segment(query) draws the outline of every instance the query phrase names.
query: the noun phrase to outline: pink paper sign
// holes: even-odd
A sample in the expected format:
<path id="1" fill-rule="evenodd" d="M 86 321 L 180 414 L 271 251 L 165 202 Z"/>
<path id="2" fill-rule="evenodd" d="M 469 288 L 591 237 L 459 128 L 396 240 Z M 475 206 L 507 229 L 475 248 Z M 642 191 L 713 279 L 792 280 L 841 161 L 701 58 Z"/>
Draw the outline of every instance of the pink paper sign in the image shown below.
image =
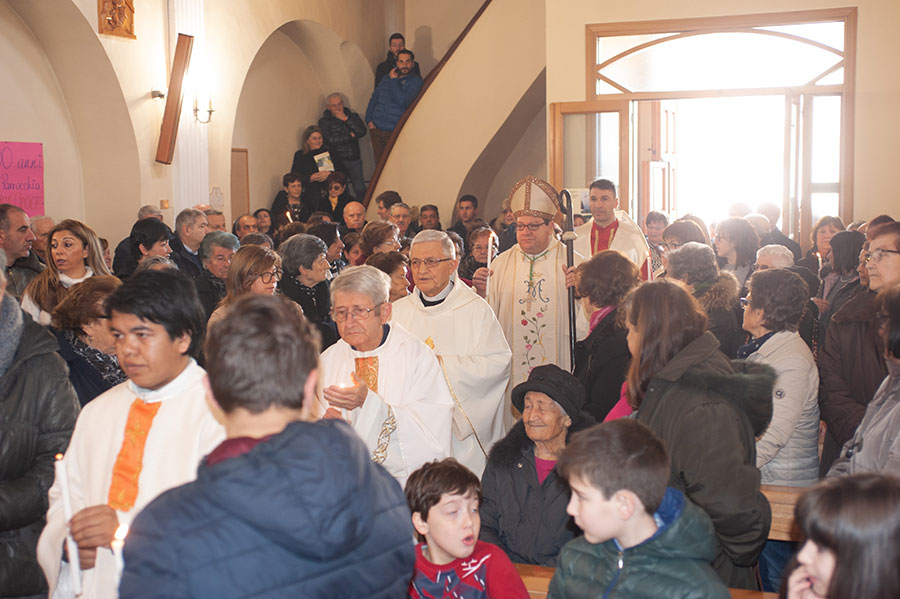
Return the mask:
<path id="1" fill-rule="evenodd" d="M 19 206 L 30 216 L 44 214 L 43 150 L 42 143 L 20 142 L 0 142 L 0 203 L 7 203 Z"/>

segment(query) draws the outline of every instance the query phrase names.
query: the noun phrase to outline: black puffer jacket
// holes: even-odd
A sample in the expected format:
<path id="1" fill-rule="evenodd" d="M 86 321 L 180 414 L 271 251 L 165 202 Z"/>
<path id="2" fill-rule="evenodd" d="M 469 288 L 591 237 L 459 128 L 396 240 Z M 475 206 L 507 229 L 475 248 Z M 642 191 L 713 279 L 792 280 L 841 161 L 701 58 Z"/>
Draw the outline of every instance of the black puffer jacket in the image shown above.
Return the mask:
<path id="1" fill-rule="evenodd" d="M 54 456 L 66 450 L 79 410 L 79 403 L 68 378 L 65 363 L 57 353 L 57 344 L 53 336 L 44 328 L 23 314 L 24 326 L 13 361 L 0 380 L 0 597 L 15 597 L 46 593 L 46 582 L 36 559 L 36 543 L 45 523 L 44 517 L 48 507 L 48 490 L 54 479 Z M 0 343 L 9 342 L 0 336 Z M 8 295 L 5 301 L 15 301 Z"/>
<path id="2" fill-rule="evenodd" d="M 602 421 L 620 398 L 620 393 L 626 370 L 631 357 L 627 343 L 627 331 L 616 323 L 617 310 L 614 310 L 603 318 L 585 339 L 576 343 L 574 375 L 580 380 L 585 388 L 587 396 L 585 408 L 598 422 Z"/>
<path id="3" fill-rule="evenodd" d="M 557 477 L 556 470 L 551 471 L 542 484 L 538 483 L 533 444 L 526 434 L 524 424 L 520 419 L 503 439 L 496 443 L 490 453 L 482 479 L 483 497 L 480 509 L 481 523 L 480 540 L 497 545 L 504 550 L 512 562 L 555 566 L 561 547 L 581 532 L 566 512 L 570 492 L 566 483 Z M 596 423 L 586 418 L 581 424 L 571 426 L 568 436 Z"/>
<path id="4" fill-rule="evenodd" d="M 324 137 L 326 145 L 332 148 L 339 157 L 346 161 L 360 160 L 360 150 L 358 140 L 367 134 L 368 129 L 360 115 L 345 107 L 343 112 L 348 119 L 342 120 L 333 115 L 329 110 L 325 110 L 318 123 Z"/>
<path id="5" fill-rule="evenodd" d="M 707 512 L 716 530 L 717 544 L 713 567 L 728 587 L 755 588 L 755 575 L 752 569 L 767 538 L 771 522 L 770 506 L 760 490 L 760 473 L 756 466 L 755 438 L 764 432 L 772 416 L 772 391 L 776 375 L 769 366 L 729 360 L 718 350 L 718 343 L 712 333 L 706 332 L 685 347 L 652 378 L 636 417 L 661 438 L 670 454 L 672 471 L 669 485 L 678 489 Z"/>

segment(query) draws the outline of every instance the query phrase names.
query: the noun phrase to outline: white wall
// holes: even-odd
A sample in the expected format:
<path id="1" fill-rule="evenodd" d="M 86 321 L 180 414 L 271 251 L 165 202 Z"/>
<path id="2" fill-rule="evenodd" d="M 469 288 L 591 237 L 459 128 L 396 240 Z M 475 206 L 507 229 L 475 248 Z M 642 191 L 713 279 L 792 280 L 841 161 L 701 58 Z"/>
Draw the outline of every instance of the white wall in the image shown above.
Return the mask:
<path id="1" fill-rule="evenodd" d="M 894 175 L 897 141 L 900 137 L 900 112 L 896 107 L 900 91 L 900 71 L 896 64 L 900 51 L 900 37 L 896 34 L 900 21 L 900 3 L 895 0 L 858 0 L 853 3 L 858 7 L 857 64 L 855 135 L 854 219 L 870 218 L 884 211 L 898 217 L 896 184 Z M 586 73 L 585 24 L 593 23 L 650 20 L 819 9 L 848 6 L 844 0 L 694 0 L 688 3 L 663 0 L 643 0 L 639 2 L 619 2 L 588 0 L 546 0 L 547 51 L 547 102 L 586 100 Z"/>

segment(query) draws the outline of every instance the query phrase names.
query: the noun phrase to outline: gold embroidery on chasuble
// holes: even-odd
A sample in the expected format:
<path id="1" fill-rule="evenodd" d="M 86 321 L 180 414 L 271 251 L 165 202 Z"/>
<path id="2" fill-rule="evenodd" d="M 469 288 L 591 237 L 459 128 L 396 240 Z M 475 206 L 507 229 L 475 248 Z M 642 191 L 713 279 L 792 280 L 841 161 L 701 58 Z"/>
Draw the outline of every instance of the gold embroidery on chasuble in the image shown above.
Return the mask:
<path id="1" fill-rule="evenodd" d="M 133 507 L 139 490 L 138 486 L 141 470 L 146 441 L 154 418 L 161 406 L 161 402 L 147 403 L 140 399 L 135 399 L 129 410 L 122 444 L 113 467 L 113 471 L 108 496 L 108 505 L 116 510 L 127 511 Z"/>
<path id="2" fill-rule="evenodd" d="M 396 421 L 392 407 L 388 404 L 388 409 L 387 416 L 382 424 L 376 443 L 376 447 L 372 453 L 372 460 L 376 463 L 382 464 L 386 458 L 391 436 L 396 429 Z M 365 382 L 366 386 L 373 392 L 377 393 L 378 381 L 378 356 L 366 357 L 355 358 L 355 370 L 358 377 Z"/>

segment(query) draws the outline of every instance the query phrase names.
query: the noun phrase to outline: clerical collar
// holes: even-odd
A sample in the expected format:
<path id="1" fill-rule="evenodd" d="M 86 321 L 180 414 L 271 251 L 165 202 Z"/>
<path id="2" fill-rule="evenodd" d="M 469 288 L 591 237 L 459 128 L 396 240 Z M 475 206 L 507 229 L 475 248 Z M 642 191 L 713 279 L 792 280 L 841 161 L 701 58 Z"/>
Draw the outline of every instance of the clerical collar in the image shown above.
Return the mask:
<path id="1" fill-rule="evenodd" d="M 193 358 L 189 358 L 188 364 L 180 374 L 167 384 L 157 389 L 147 389 L 139 386 L 130 380 L 127 383 L 130 390 L 139 398 L 145 402 L 152 403 L 162 401 L 178 394 L 185 390 L 196 381 L 196 371 L 202 371 Z"/>
<path id="2" fill-rule="evenodd" d="M 421 290 L 417 288 L 421 301 L 425 307 L 431 307 L 440 304 L 448 297 L 452 290 L 454 285 L 453 279 L 451 278 L 443 290 L 433 297 L 425 294 Z"/>
<path id="3" fill-rule="evenodd" d="M 386 342 L 390 329 L 389 324 L 386 323 L 382 325 L 383 330 L 383 334 L 382 339 L 378 346 L 381 347 Z M 362 351 L 353 346 L 349 346 L 355 351 Z M 373 349 L 369 351 L 374 351 Z"/>

